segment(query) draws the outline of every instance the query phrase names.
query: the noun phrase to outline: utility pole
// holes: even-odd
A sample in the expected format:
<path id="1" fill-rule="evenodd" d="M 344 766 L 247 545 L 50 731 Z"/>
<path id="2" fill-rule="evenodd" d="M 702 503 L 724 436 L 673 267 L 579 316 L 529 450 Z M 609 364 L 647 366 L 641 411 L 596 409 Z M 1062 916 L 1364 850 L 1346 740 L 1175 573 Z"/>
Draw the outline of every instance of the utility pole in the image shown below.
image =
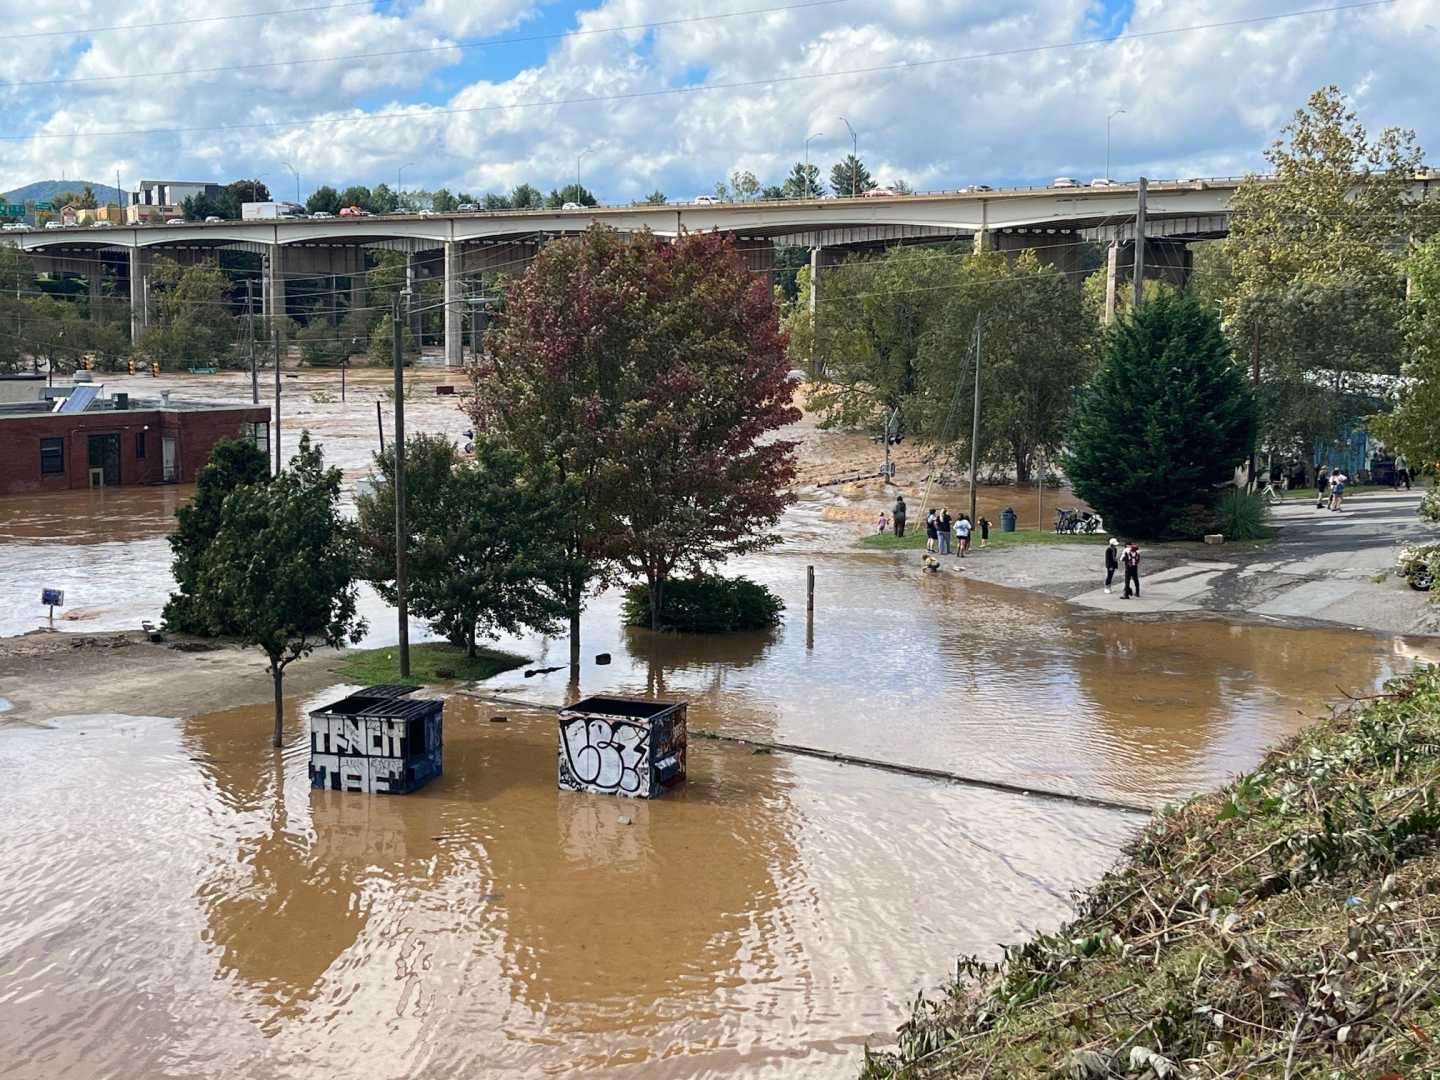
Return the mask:
<path id="1" fill-rule="evenodd" d="M 1107 114 L 1106 123 L 1106 146 L 1105 169 L 1105 178 L 1108 182 L 1111 178 L 1111 124 L 1114 117 L 1126 113 L 1125 108 L 1119 108 Z"/>
<path id="2" fill-rule="evenodd" d="M 1139 314 L 1143 300 L 1145 245 L 1148 182 L 1146 178 L 1140 176 L 1137 187 L 1137 207 L 1134 244 L 1132 314 Z"/>
<path id="3" fill-rule="evenodd" d="M 276 476 L 282 471 L 283 465 L 281 430 L 281 367 L 280 358 L 279 327 L 272 322 L 271 335 L 275 372 L 275 380 L 274 391 L 275 398 L 274 409 L 274 425 L 276 462 L 275 471 Z"/>
<path id="4" fill-rule="evenodd" d="M 394 371 L 394 398 L 395 402 L 393 472 L 395 513 L 396 567 L 396 596 L 398 619 L 399 674 L 402 679 L 410 676 L 406 558 L 407 536 L 406 518 L 403 341 L 404 324 L 401 320 L 401 297 L 398 292 L 392 299 L 392 355 Z"/>
<path id="5" fill-rule="evenodd" d="M 252 386 L 252 404 L 259 404 L 257 363 L 255 351 L 254 317 L 253 308 L 253 281 L 247 278 L 246 285 L 247 344 Z"/>
<path id="6" fill-rule="evenodd" d="M 981 393 L 980 374 L 983 316 L 977 318 L 976 327 L 974 375 L 975 379 L 970 462 L 970 520 L 973 527 L 977 520 L 977 497 L 976 480 L 978 465 L 978 450 L 979 416 Z"/>

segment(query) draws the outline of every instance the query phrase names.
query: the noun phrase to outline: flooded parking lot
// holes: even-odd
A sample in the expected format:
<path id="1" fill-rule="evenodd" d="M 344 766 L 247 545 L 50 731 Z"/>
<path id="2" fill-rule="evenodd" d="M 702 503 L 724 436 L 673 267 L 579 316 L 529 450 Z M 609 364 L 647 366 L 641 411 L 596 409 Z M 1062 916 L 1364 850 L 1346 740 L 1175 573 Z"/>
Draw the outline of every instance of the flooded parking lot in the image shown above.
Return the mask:
<path id="1" fill-rule="evenodd" d="M 0 1040 L 10 1077 L 92 1077 L 853 1076 L 863 1041 L 887 1038 L 917 991 L 937 985 L 949 956 L 980 952 L 1066 917 L 1069 891 L 1096 878 L 1136 827 L 1134 816 L 694 739 L 688 783 L 652 804 L 556 791 L 554 716 L 539 707 L 602 691 L 689 699 L 692 730 L 789 743 L 1029 786 L 1153 804 L 1219 783 L 1345 693 L 1365 693 L 1418 660 L 1440 660 L 1440 642 L 1422 639 L 1207 620 L 1147 621 L 1078 612 L 1061 601 L 947 575 L 919 575 L 914 556 L 854 552 L 850 526 L 826 520 L 829 498 L 810 494 L 786 518 L 787 546 L 729 566 L 773 587 L 789 605 L 777 632 L 709 639 L 622 629 L 617 592 L 597 597 L 585 617 L 581 675 L 506 673 L 482 692 L 533 703 L 533 708 L 453 696 L 446 707 L 445 776 L 415 795 L 391 798 L 309 791 L 302 715 L 348 688 L 292 699 L 284 752 L 270 750 L 266 708 L 222 708 L 198 716 L 48 715 L 0 733 Z M 170 587 L 167 533 L 186 489 L 149 487 L 0 501 L 0 635 L 33 628 L 40 585 L 66 588 L 70 629 L 132 628 L 157 614 Z M 311 402 L 330 457 L 358 476 L 372 447 L 360 416 Z M 501 642 L 542 668 L 566 662 L 568 643 L 527 637 Z M 393 613 L 367 594 L 372 644 L 394 641 Z M 465 420 L 445 401 L 420 426 L 460 434 Z M 817 574 L 816 619 L 804 620 L 806 566 Z"/>

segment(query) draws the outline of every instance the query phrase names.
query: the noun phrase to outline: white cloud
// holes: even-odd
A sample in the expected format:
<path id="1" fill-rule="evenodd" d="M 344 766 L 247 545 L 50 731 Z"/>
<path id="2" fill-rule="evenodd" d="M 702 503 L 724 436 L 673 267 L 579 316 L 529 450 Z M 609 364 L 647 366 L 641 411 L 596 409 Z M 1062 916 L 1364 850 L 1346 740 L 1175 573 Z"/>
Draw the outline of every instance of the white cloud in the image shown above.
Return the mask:
<path id="1" fill-rule="evenodd" d="M 544 100 L 636 94 L 699 83 L 741 83 L 1016 50 L 1094 36 L 1097 13 L 1091 0 L 851 0 L 845 3 L 615 33 L 588 33 L 553 42 L 540 63 L 501 78 L 465 81 L 473 53 L 455 50 L 174 78 L 0 92 L 11 117 L 46 133 L 105 128 L 204 128 L 189 133 L 0 143 L 0 185 L 56 176 L 114 177 L 263 175 L 281 192 L 292 182 L 279 161 L 293 161 L 307 183 L 390 182 L 407 162 L 406 183 L 480 191 L 505 189 L 524 179 L 545 188 L 570 182 L 582 150 L 584 181 L 607 198 L 626 201 L 659 186 L 675 196 L 691 196 L 739 166 L 777 183 L 800 156 L 806 135 L 821 130 L 811 155 L 824 171 L 850 148 L 841 114 L 857 129 L 861 155 L 884 182 L 903 178 L 921 188 L 1102 174 L 1106 112 L 1122 103 L 1128 111 L 1114 123 L 1113 172 L 1120 176 L 1220 175 L 1259 168 L 1263 147 L 1314 88 L 1334 81 L 1350 92 L 1367 124 L 1410 126 L 1435 145 L 1433 56 L 1440 44 L 1428 0 L 1400 0 L 1385 7 L 1093 45 L 735 89 L 548 107 L 493 109 Z M 0 78 L 11 80 L 155 71 L 432 47 L 513 28 L 542 10 L 534 0 L 425 0 L 366 13 L 356 9 L 155 31 L 99 35 L 78 51 L 44 38 L 0 58 Z M 1138 0 L 1127 31 L 1138 34 L 1286 10 L 1273 0 L 1257 11 L 1256 0 Z M 716 13 L 715 5 L 681 0 L 604 0 L 577 13 L 574 25 L 587 31 Z M 79 0 L 62 17 L 16 14 L 27 27 L 109 21 L 98 0 Z M 226 124 L 320 116 L 344 121 L 331 126 L 224 131 Z M 174 10 L 171 0 L 139 0 L 126 8 L 126 21 L 151 22 Z M 365 114 L 411 109 L 413 117 L 366 122 Z M 731 11 L 763 6 L 764 0 L 725 0 Z"/>

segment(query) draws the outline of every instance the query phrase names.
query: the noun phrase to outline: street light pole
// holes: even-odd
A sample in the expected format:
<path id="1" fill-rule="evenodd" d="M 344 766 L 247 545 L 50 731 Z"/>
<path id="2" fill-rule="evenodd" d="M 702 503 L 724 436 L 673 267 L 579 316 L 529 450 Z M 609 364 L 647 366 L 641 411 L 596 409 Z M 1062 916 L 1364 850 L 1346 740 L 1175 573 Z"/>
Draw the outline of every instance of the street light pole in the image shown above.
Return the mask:
<path id="1" fill-rule="evenodd" d="M 1114 117 L 1125 113 L 1128 111 L 1122 107 L 1115 110 L 1108 114 L 1106 120 L 1106 147 L 1105 170 L 1105 177 L 1107 181 L 1111 179 L 1111 123 Z"/>
<path id="2" fill-rule="evenodd" d="M 575 185 L 576 202 L 580 201 L 579 197 L 581 189 L 581 164 L 583 157 L 591 153 L 595 149 L 592 145 L 576 154 Z"/>
<path id="3" fill-rule="evenodd" d="M 814 193 L 811 187 L 810 175 L 809 171 L 810 163 L 809 145 L 812 140 L 823 136 L 824 132 L 818 132 L 808 136 L 804 142 L 804 163 L 805 185 L 805 196 L 810 198 Z"/>
<path id="4" fill-rule="evenodd" d="M 972 422 L 972 437 L 970 449 L 970 521 L 973 527 L 977 521 L 977 498 L 976 479 L 978 464 L 979 413 L 981 394 L 980 372 L 983 316 L 977 316 L 976 327 L 974 376 L 975 380 Z"/>
<path id="5" fill-rule="evenodd" d="M 839 117 L 845 125 L 852 137 L 851 174 L 852 182 L 850 196 L 854 197 L 859 194 L 857 190 L 858 156 L 858 139 L 854 130 L 849 121 L 844 116 Z"/>
<path id="6" fill-rule="evenodd" d="M 403 173 L 406 168 L 414 167 L 415 163 L 406 163 L 397 169 L 397 186 L 396 190 L 397 202 L 403 191 Z"/>
<path id="7" fill-rule="evenodd" d="M 301 186 L 299 173 L 291 163 L 287 162 L 280 162 L 294 174 L 296 185 L 296 204 L 300 206 L 300 192 Z"/>

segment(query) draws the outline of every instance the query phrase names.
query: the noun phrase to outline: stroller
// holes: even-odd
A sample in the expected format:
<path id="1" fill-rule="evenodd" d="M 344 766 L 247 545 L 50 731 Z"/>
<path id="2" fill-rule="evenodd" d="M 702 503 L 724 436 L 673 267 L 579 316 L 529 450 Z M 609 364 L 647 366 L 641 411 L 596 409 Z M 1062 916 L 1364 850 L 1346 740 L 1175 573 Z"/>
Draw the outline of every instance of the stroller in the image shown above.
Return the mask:
<path id="1" fill-rule="evenodd" d="M 1057 517 L 1055 527 L 1055 533 L 1076 535 L 1102 532 L 1104 528 L 1103 518 L 1100 514 L 1087 510 L 1082 511 L 1074 508 L 1057 508 Z"/>

